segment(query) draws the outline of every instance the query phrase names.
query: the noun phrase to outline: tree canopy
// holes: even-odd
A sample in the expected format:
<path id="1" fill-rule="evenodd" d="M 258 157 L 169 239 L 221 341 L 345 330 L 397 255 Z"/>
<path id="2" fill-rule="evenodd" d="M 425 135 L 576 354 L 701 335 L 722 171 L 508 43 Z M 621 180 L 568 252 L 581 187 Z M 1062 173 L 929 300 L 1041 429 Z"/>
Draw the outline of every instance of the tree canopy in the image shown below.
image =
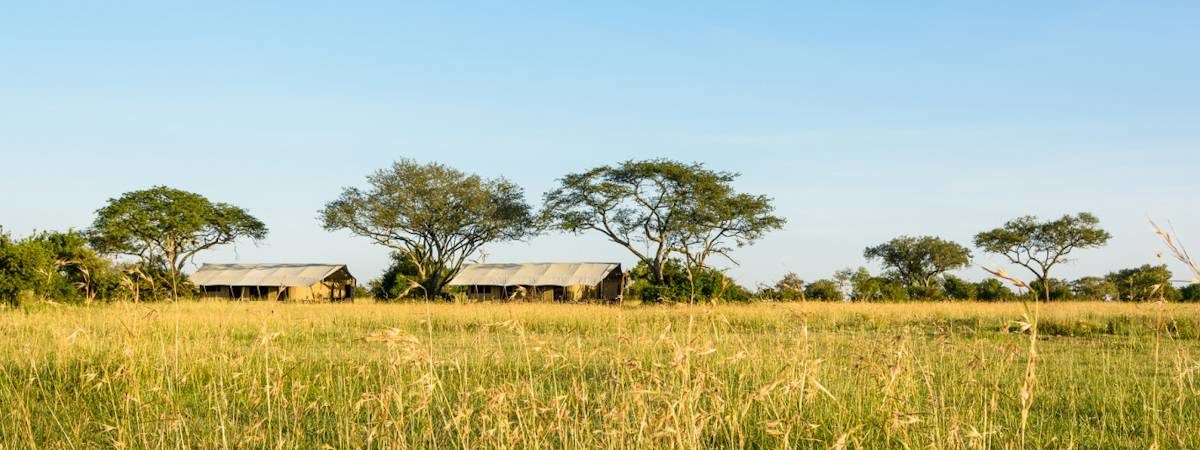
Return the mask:
<path id="1" fill-rule="evenodd" d="M 1112 237 L 1109 233 L 1099 227 L 1099 219 L 1089 213 L 1083 212 L 1074 216 L 1066 215 L 1056 220 L 1040 221 L 1034 216 L 1025 216 L 1009 221 L 1002 227 L 980 233 L 975 236 L 975 245 L 987 252 L 1005 256 L 1010 262 L 1027 269 L 1040 281 L 1049 279 L 1051 269 L 1056 265 L 1068 261 L 1067 257 L 1075 249 L 1102 247 Z M 1045 301 L 1051 300 L 1050 283 L 1041 283 Z"/>
<path id="2" fill-rule="evenodd" d="M 655 283 L 664 284 L 667 262 L 676 254 L 683 259 L 685 269 L 694 285 L 695 271 L 707 267 L 710 257 L 719 256 L 732 261 L 731 252 L 736 248 L 752 244 L 768 232 L 782 227 L 786 220 L 773 214 L 774 208 L 770 198 L 736 192 L 732 185 L 738 174 L 710 170 L 698 163 L 689 164 L 663 159 L 627 161 L 614 166 L 604 166 L 564 176 L 557 187 L 545 195 L 541 217 L 549 226 L 572 233 L 595 231 L 628 250 L 648 267 Z"/>
<path id="3" fill-rule="evenodd" d="M 199 194 L 158 185 L 149 189 L 130 192 L 111 200 L 96 212 L 96 217 L 88 233 L 92 246 L 102 253 L 135 256 L 146 266 L 164 268 L 171 284 L 173 297 L 178 297 L 178 288 L 184 264 L 200 252 L 244 238 L 249 238 L 256 241 L 265 238 L 269 230 L 262 222 L 243 209 L 226 203 L 214 203 Z"/>
<path id="4" fill-rule="evenodd" d="M 890 241 L 864 250 L 864 257 L 868 260 L 879 260 L 884 267 L 889 270 L 917 296 L 930 297 L 939 291 L 938 277 L 949 271 L 965 267 L 970 264 L 971 256 L 970 250 L 956 243 L 931 236 L 900 236 Z"/>
<path id="5" fill-rule="evenodd" d="M 1181 296 L 1180 291 L 1171 285 L 1172 273 L 1166 265 L 1151 265 L 1147 264 L 1139 267 L 1120 270 L 1110 273 L 1106 278 L 1116 291 L 1116 298 L 1125 301 L 1142 301 L 1163 298 L 1170 300 L 1178 300 Z"/>
<path id="6" fill-rule="evenodd" d="M 442 296 L 445 286 L 458 272 L 468 258 L 489 243 L 524 239 L 536 234 L 537 227 L 521 188 L 505 179 L 486 179 L 435 163 L 423 164 L 403 159 L 368 176 L 368 188 L 346 187 L 337 200 L 329 202 L 319 214 L 324 228 L 330 231 L 345 230 L 392 249 L 410 260 L 427 295 Z"/>

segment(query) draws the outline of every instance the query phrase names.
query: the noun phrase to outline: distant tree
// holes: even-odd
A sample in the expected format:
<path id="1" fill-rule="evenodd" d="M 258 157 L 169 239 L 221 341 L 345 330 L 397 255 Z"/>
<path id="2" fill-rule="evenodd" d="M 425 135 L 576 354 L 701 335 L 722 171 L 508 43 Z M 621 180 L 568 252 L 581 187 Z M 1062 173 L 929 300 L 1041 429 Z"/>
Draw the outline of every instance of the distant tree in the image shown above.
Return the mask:
<path id="1" fill-rule="evenodd" d="M 839 270 L 835 272 L 832 279 L 837 285 L 840 292 L 842 292 L 844 297 L 848 299 L 852 299 L 852 293 L 851 291 L 853 284 L 852 282 L 856 273 L 854 269 L 847 267 L 847 268 Z"/>
<path id="2" fill-rule="evenodd" d="M 978 294 L 976 285 L 953 275 L 947 274 L 943 276 L 943 289 L 947 298 L 954 300 L 975 300 Z"/>
<path id="3" fill-rule="evenodd" d="M 1016 297 L 1015 293 L 998 280 L 993 278 L 989 278 L 975 284 L 976 298 L 982 301 L 999 301 L 1012 299 Z"/>
<path id="4" fill-rule="evenodd" d="M 214 203 L 199 194 L 161 186 L 125 193 L 98 210 L 89 235 L 93 247 L 104 254 L 120 254 L 136 257 L 146 266 L 160 266 L 164 268 L 172 287 L 172 297 L 177 298 L 184 264 L 200 252 L 244 238 L 249 238 L 256 241 L 265 238 L 268 231 L 265 225 L 243 209 L 226 203 Z"/>
<path id="5" fill-rule="evenodd" d="M 850 298 L 855 301 L 902 301 L 910 299 L 909 290 L 903 283 L 892 277 L 872 275 L 866 267 L 860 267 L 853 272 L 850 278 L 850 284 L 852 293 Z"/>
<path id="6" fill-rule="evenodd" d="M 864 256 L 867 260 L 879 260 L 885 268 L 890 270 L 894 276 L 908 287 L 912 295 L 924 298 L 936 298 L 940 293 L 938 278 L 946 272 L 968 266 L 971 259 L 970 251 L 959 244 L 930 236 L 913 237 L 909 236 L 901 236 L 883 244 L 865 249 Z"/>
<path id="7" fill-rule="evenodd" d="M 1074 297 L 1085 300 L 1102 300 L 1117 299 L 1119 294 L 1115 284 L 1106 278 L 1093 276 L 1089 276 L 1080 278 L 1072 282 L 1070 286 Z"/>
<path id="8" fill-rule="evenodd" d="M 1172 274 L 1166 265 L 1159 265 L 1155 266 L 1146 264 L 1140 267 L 1121 270 L 1109 274 L 1106 279 L 1114 285 L 1117 291 L 1117 298 L 1124 301 L 1139 301 L 1157 299 L 1161 294 L 1163 298 L 1170 300 L 1178 300 L 1181 296 L 1180 292 L 1171 285 Z"/>
<path id="9" fill-rule="evenodd" d="M 808 284 L 805 288 L 805 297 L 810 300 L 827 301 L 842 301 L 844 297 L 842 292 L 838 287 L 837 283 L 831 280 L 823 279 Z"/>
<path id="10" fill-rule="evenodd" d="M 461 269 L 466 260 L 485 245 L 490 243 L 525 239 L 536 234 L 537 228 L 521 188 L 505 179 L 484 179 L 437 163 L 423 164 L 404 159 L 367 177 L 369 188 L 365 190 L 354 187 L 345 188 L 338 199 L 326 204 L 319 217 L 326 231 L 347 230 L 393 250 L 411 261 L 424 292 L 431 297 L 442 297 L 446 286 Z"/>
<path id="11" fill-rule="evenodd" d="M 785 220 L 774 215 L 770 198 L 735 192 L 732 185 L 738 174 L 708 170 L 700 163 L 689 164 L 663 159 L 627 161 L 614 166 L 603 166 L 580 173 L 568 174 L 560 180 L 559 186 L 546 194 L 541 217 L 549 225 L 571 233 L 598 232 L 629 251 L 650 270 L 653 283 L 666 283 L 665 270 L 668 262 L 675 254 L 682 258 L 685 272 L 694 279 L 694 272 L 706 268 L 711 257 L 718 256 L 731 260 L 732 250 L 755 242 L 768 232 L 782 227 Z"/>
<path id="12" fill-rule="evenodd" d="M 1099 227 L 1099 220 L 1091 213 L 1080 213 L 1074 216 L 1066 215 L 1057 220 L 1041 222 L 1034 216 L 1025 216 L 1008 222 L 1002 227 L 975 235 L 975 245 L 987 252 L 1005 256 L 1012 263 L 1026 268 L 1036 277 L 1036 281 L 1049 279 L 1051 269 L 1058 264 L 1068 261 L 1067 256 L 1075 249 L 1102 247 L 1112 236 Z M 1041 286 L 1044 299 L 1049 300 L 1051 296 L 1050 285 L 1044 282 Z"/>
<path id="13" fill-rule="evenodd" d="M 795 272 L 789 272 L 782 277 L 779 281 L 772 285 L 760 290 L 759 296 L 767 300 L 784 301 L 801 301 L 806 300 L 804 293 L 805 282 Z"/>
<path id="14" fill-rule="evenodd" d="M 873 276 L 866 267 L 859 267 L 853 273 L 850 278 L 851 292 L 851 299 L 855 301 L 874 301 L 881 300 L 883 296 L 882 284 L 879 279 Z"/>
<path id="15" fill-rule="evenodd" d="M 1180 300 L 1184 301 L 1193 302 L 1200 301 L 1200 283 L 1192 283 L 1180 289 Z"/>

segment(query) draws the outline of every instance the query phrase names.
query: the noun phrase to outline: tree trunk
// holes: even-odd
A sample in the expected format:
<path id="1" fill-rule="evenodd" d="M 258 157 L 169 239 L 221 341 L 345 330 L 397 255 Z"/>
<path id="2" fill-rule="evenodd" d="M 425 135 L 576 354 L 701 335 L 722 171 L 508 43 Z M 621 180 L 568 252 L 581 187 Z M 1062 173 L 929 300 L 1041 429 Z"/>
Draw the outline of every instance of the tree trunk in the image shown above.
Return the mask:
<path id="1" fill-rule="evenodd" d="M 1048 272 L 1042 275 L 1042 280 L 1043 288 L 1045 296 L 1045 300 L 1047 303 L 1051 301 L 1051 291 L 1049 279 Z"/>

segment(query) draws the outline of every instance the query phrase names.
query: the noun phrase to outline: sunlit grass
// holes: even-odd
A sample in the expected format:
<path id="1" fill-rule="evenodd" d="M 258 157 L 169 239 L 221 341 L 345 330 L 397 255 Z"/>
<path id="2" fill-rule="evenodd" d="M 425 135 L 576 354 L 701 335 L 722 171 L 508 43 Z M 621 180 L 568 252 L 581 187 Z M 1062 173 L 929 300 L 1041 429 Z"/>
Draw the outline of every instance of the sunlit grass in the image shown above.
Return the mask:
<path id="1" fill-rule="evenodd" d="M 1017 448 L 1027 341 L 1014 323 L 1022 317 L 1020 304 L 830 304 L 818 303 L 651 307 L 526 304 L 312 304 L 183 302 L 176 304 L 121 304 L 87 307 L 41 305 L 0 312 L 0 441 L 0 448 L 71 447 L 503 448 L 910 447 L 959 448 Z M 1061 303 L 1041 306 L 1038 389 L 1031 412 L 1025 447 L 1173 448 L 1200 441 L 1200 307 L 1168 304 L 1160 327 L 1155 304 Z"/>

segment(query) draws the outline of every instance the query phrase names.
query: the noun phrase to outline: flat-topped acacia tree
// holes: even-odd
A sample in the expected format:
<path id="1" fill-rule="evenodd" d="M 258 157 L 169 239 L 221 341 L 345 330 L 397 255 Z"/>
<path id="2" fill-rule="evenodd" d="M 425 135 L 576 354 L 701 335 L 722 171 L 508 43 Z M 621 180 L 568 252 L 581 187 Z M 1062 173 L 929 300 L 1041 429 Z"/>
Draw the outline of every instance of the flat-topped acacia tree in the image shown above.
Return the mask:
<path id="1" fill-rule="evenodd" d="M 785 220 L 775 215 L 771 199 L 765 196 L 737 193 L 732 184 L 738 174 L 710 170 L 698 163 L 689 164 L 665 159 L 626 161 L 613 166 L 604 166 L 564 176 L 557 187 L 545 195 L 541 219 L 549 226 L 572 233 L 598 232 L 629 251 L 649 268 L 655 284 L 663 286 L 665 267 L 674 254 L 682 257 L 690 281 L 694 284 L 694 273 L 705 268 L 710 257 L 717 256 L 732 260 L 730 253 L 736 248 L 752 244 L 768 232 L 783 227 Z"/>
<path id="2" fill-rule="evenodd" d="M 1034 216 L 1025 216 L 1009 221 L 1001 227 L 977 234 L 974 240 L 976 246 L 987 252 L 1004 256 L 1012 263 L 1025 268 L 1033 274 L 1041 287 L 1044 300 L 1050 301 L 1051 295 L 1050 270 L 1057 265 L 1068 261 L 1067 256 L 1076 249 L 1103 247 L 1112 236 L 1099 226 L 1099 219 L 1090 213 L 1083 212 L 1073 216 L 1067 215 L 1055 220 L 1040 221 Z"/>
<path id="3" fill-rule="evenodd" d="M 467 259 L 489 243 L 524 239 L 537 234 L 537 228 L 521 188 L 505 179 L 486 179 L 435 163 L 423 164 L 403 158 L 388 168 L 379 170 L 367 177 L 369 188 L 346 187 L 337 200 L 327 203 L 320 213 L 320 220 L 326 231 L 345 230 L 389 248 L 411 261 L 417 272 L 421 287 L 427 296 L 439 297 Z"/>
<path id="4" fill-rule="evenodd" d="M 199 194 L 163 186 L 157 186 L 148 189 L 130 192 L 109 200 L 106 205 L 96 211 L 96 217 L 88 234 L 91 245 L 100 253 L 133 256 L 145 266 L 163 268 L 170 278 L 173 299 L 178 299 L 178 284 L 185 263 L 193 258 L 197 253 L 244 238 L 249 238 L 256 241 L 266 237 L 268 230 L 264 223 L 251 215 L 244 209 L 225 203 L 215 203 Z"/>

